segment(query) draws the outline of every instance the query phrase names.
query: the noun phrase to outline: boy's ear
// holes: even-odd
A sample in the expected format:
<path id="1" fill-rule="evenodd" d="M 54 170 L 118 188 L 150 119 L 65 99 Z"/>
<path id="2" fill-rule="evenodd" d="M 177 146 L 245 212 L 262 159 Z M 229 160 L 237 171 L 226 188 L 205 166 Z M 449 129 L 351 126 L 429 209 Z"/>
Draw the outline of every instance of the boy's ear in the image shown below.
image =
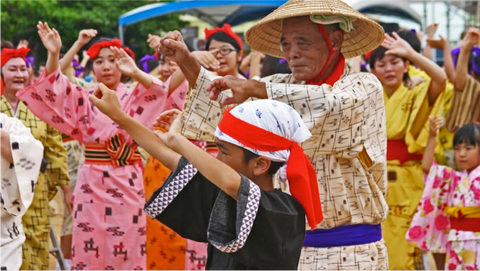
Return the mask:
<path id="1" fill-rule="evenodd" d="M 271 164 L 271 160 L 265 157 L 261 156 L 260 156 L 256 158 L 255 159 L 253 172 L 254 176 L 260 176 L 265 174 L 267 174 Z"/>

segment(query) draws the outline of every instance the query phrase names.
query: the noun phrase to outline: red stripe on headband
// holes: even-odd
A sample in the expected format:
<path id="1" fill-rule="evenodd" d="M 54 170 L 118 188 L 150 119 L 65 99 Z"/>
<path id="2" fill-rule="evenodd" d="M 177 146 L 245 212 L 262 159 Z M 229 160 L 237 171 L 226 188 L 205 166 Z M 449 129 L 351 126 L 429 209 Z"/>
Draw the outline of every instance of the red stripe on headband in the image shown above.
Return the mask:
<path id="1" fill-rule="evenodd" d="M 237 34 L 232 31 L 230 24 L 225 24 L 220 28 L 221 27 L 217 27 L 213 29 L 209 29 L 205 28 L 205 34 L 207 41 L 210 37 L 210 36 L 218 32 L 222 32 L 236 40 L 239 46 L 241 52 L 243 49 L 243 44 L 242 40 Z"/>
<path id="2" fill-rule="evenodd" d="M 235 139 L 247 147 L 261 151 L 270 152 L 290 149 L 290 156 L 287 162 L 287 177 L 290 187 L 291 194 L 304 208 L 310 228 L 314 229 L 323 219 L 323 215 L 319 193 L 316 173 L 310 161 L 307 157 L 298 143 L 287 139 L 241 120 L 237 118 L 230 113 L 231 109 L 227 109 L 224 114 L 218 126 L 221 131 Z M 242 131 L 250 131 L 247 133 Z"/>
<path id="3" fill-rule="evenodd" d="M 94 44 L 88 49 L 87 53 L 92 61 L 93 60 L 98 57 L 98 55 L 101 49 L 105 48 L 109 48 L 111 46 L 118 47 L 116 48 L 121 48 L 122 44 L 120 40 L 118 39 L 115 39 L 107 41 L 108 40 L 106 40 L 98 42 Z"/>
<path id="4" fill-rule="evenodd" d="M 5 48 L 1 50 L 1 67 L 3 67 L 7 62 L 13 58 L 20 57 L 25 61 L 27 55 L 30 50 L 31 49 L 24 47 L 20 47 L 22 48 L 16 49 Z M 3 77 L 0 79 L 0 83 L 1 95 L 3 95 L 4 90 L 4 86 Z"/>

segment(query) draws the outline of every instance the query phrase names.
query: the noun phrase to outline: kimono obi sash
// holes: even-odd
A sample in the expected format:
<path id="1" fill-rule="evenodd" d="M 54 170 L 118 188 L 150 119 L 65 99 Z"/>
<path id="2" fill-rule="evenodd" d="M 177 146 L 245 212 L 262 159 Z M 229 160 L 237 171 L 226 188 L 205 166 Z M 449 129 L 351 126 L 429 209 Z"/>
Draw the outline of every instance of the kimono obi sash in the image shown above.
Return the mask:
<path id="1" fill-rule="evenodd" d="M 458 207 L 454 207 L 450 206 L 445 208 L 444 212 L 449 216 L 450 220 L 451 228 L 457 230 L 465 231 L 480 232 L 480 207 L 476 206 Z"/>
<path id="2" fill-rule="evenodd" d="M 105 144 L 85 144 L 85 163 L 88 164 L 113 165 L 115 168 L 127 165 L 132 165 L 141 162 L 141 156 L 135 144 L 129 145 L 124 139 L 123 135 L 119 134 L 105 141 Z"/>
<path id="3" fill-rule="evenodd" d="M 348 246 L 366 244 L 376 242 L 382 240 L 382 234 L 381 225 L 360 224 L 356 225 L 349 225 L 341 226 L 330 229 L 323 229 L 307 230 L 303 246 L 308 247 L 326 248 L 331 247 Z"/>
<path id="4" fill-rule="evenodd" d="M 408 147 L 405 142 L 404 140 L 387 140 L 387 161 L 395 160 L 399 160 L 401 164 L 403 164 L 408 161 L 413 160 L 417 160 L 421 161 L 423 156 L 422 154 L 412 154 L 408 152 Z"/>
<path id="5" fill-rule="evenodd" d="M 69 142 L 75 140 L 75 139 L 69 136 L 70 135 L 62 134 L 62 140 L 64 143 Z"/>

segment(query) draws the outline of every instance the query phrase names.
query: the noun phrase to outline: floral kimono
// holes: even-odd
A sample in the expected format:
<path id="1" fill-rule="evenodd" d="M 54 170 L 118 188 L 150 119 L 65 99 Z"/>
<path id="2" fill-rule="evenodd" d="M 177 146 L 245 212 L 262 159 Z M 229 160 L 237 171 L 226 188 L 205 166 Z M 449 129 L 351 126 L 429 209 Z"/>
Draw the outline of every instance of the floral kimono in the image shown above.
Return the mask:
<path id="1" fill-rule="evenodd" d="M 463 228 L 473 224 L 462 219 L 468 219 L 468 216 L 480 218 L 480 166 L 469 173 L 465 171 L 456 171 L 444 166 L 434 165 L 431 169 L 426 180 L 425 189 L 418 208 L 406 236 L 407 240 L 415 244 L 421 249 L 441 253 L 446 253 L 448 260 L 445 267 L 451 270 L 480 270 L 480 231 L 466 228 L 460 229 L 454 224 L 459 220 Z"/>

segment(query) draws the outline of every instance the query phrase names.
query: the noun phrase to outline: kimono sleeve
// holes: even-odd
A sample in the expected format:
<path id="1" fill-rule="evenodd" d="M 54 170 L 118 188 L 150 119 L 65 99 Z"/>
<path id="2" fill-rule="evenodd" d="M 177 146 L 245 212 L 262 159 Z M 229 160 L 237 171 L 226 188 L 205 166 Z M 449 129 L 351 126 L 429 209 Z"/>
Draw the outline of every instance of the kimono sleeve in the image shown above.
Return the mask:
<path id="1" fill-rule="evenodd" d="M 60 72 L 60 67 L 49 75 L 44 74 L 33 84 L 17 92 L 17 97 L 24 102 L 33 113 L 48 124 L 65 134 L 69 135 L 83 143 L 88 136 L 87 134 L 95 115 L 88 99 L 90 92 L 79 86 L 74 85 L 67 77 Z"/>
<path id="2" fill-rule="evenodd" d="M 60 132 L 49 125 L 47 125 L 47 137 L 46 141 L 44 145 L 44 157 L 47 163 L 46 171 L 45 172 L 48 183 L 49 189 L 49 200 L 53 199 L 57 191 L 57 185 L 69 185 L 70 181 L 68 173 L 67 154 L 62 141 L 62 136 Z"/>
<path id="3" fill-rule="evenodd" d="M 480 103 L 480 83 L 475 78 L 468 74 L 467 81 L 465 87 L 462 91 L 454 90 L 452 102 L 450 110 L 446 119 L 446 126 L 449 131 L 454 132 L 456 131 L 464 125 L 470 122 L 476 122 L 480 121 L 480 110 L 478 110 L 478 106 Z"/>
<path id="4" fill-rule="evenodd" d="M 207 242 L 207 228 L 213 204 L 219 189 L 203 177 L 192 164 L 191 165 L 183 156 L 180 160 L 176 171 L 171 174 L 164 183 L 151 197 L 145 205 L 144 210 L 149 216 L 158 220 L 170 228 L 183 237 L 199 242 Z"/>
<path id="5" fill-rule="evenodd" d="M 454 175 L 449 167 L 434 165 L 430 170 L 426 180 L 424 191 L 417 210 L 414 216 L 406 236 L 407 241 L 411 242 L 421 249 L 434 252 L 445 253 L 450 229 L 450 224 L 447 216 L 444 212 L 444 208 L 448 205 L 448 199 L 451 179 Z"/>
<path id="6" fill-rule="evenodd" d="M 200 140 L 204 140 L 210 142 L 214 142 L 214 133 L 223 114 L 224 106 L 221 105 L 221 102 L 224 98 L 233 96 L 231 90 L 228 90 L 221 92 L 217 101 L 209 99 L 209 93 L 205 91 L 205 90 L 213 80 L 220 77 L 214 75 L 202 67 L 196 81 L 195 85 L 188 93 L 185 103 L 182 130 L 182 134 L 189 139 Z"/>
<path id="7" fill-rule="evenodd" d="M 24 126 L 19 120 L 7 117 L 2 113 L 2 122 L 0 127 L 10 134 L 11 149 L 13 160 L 13 165 L 2 157 L 1 168 L 2 166 L 2 186 L 1 190 L 2 206 L 9 214 L 19 217 L 25 213 L 31 204 L 33 200 L 35 188 L 37 181 L 43 156 L 43 147 L 40 141 L 36 140 L 31 133 L 29 129 Z"/>
<path id="8" fill-rule="evenodd" d="M 208 240 L 214 247 L 223 252 L 227 253 L 238 262 L 250 268 L 267 269 L 297 269 L 299 259 L 305 233 L 305 214 L 303 208 L 293 197 L 279 191 L 262 191 L 257 185 L 242 175 L 242 181 L 239 191 L 237 201 L 220 191 L 213 207 L 208 228 Z"/>
<path id="9" fill-rule="evenodd" d="M 450 86 L 447 84 L 445 88 L 437 99 L 433 105 L 429 105 L 429 88 L 431 83 L 431 79 L 427 78 L 424 83 L 420 84 L 412 90 L 417 92 L 412 105 L 405 136 L 405 141 L 408 146 L 408 151 L 411 153 L 423 153 L 425 147 L 427 143 L 429 135 L 429 122 L 428 120 L 429 116 L 441 116 L 444 109 L 445 89 Z"/>
<path id="10" fill-rule="evenodd" d="M 326 84 L 318 85 L 308 85 L 291 82 L 286 83 L 266 82 L 266 89 L 268 98 L 286 103 L 296 110 L 300 115 L 312 134 L 312 138 L 301 144 L 307 157 L 321 154 L 329 154 L 343 152 L 348 156 L 349 151 L 353 149 L 361 151 L 363 143 L 371 133 L 379 130 L 380 120 L 375 113 L 383 111 L 383 86 L 373 74 L 355 73 L 343 77 L 332 86 Z M 277 80 L 273 76 L 271 80 Z"/>

